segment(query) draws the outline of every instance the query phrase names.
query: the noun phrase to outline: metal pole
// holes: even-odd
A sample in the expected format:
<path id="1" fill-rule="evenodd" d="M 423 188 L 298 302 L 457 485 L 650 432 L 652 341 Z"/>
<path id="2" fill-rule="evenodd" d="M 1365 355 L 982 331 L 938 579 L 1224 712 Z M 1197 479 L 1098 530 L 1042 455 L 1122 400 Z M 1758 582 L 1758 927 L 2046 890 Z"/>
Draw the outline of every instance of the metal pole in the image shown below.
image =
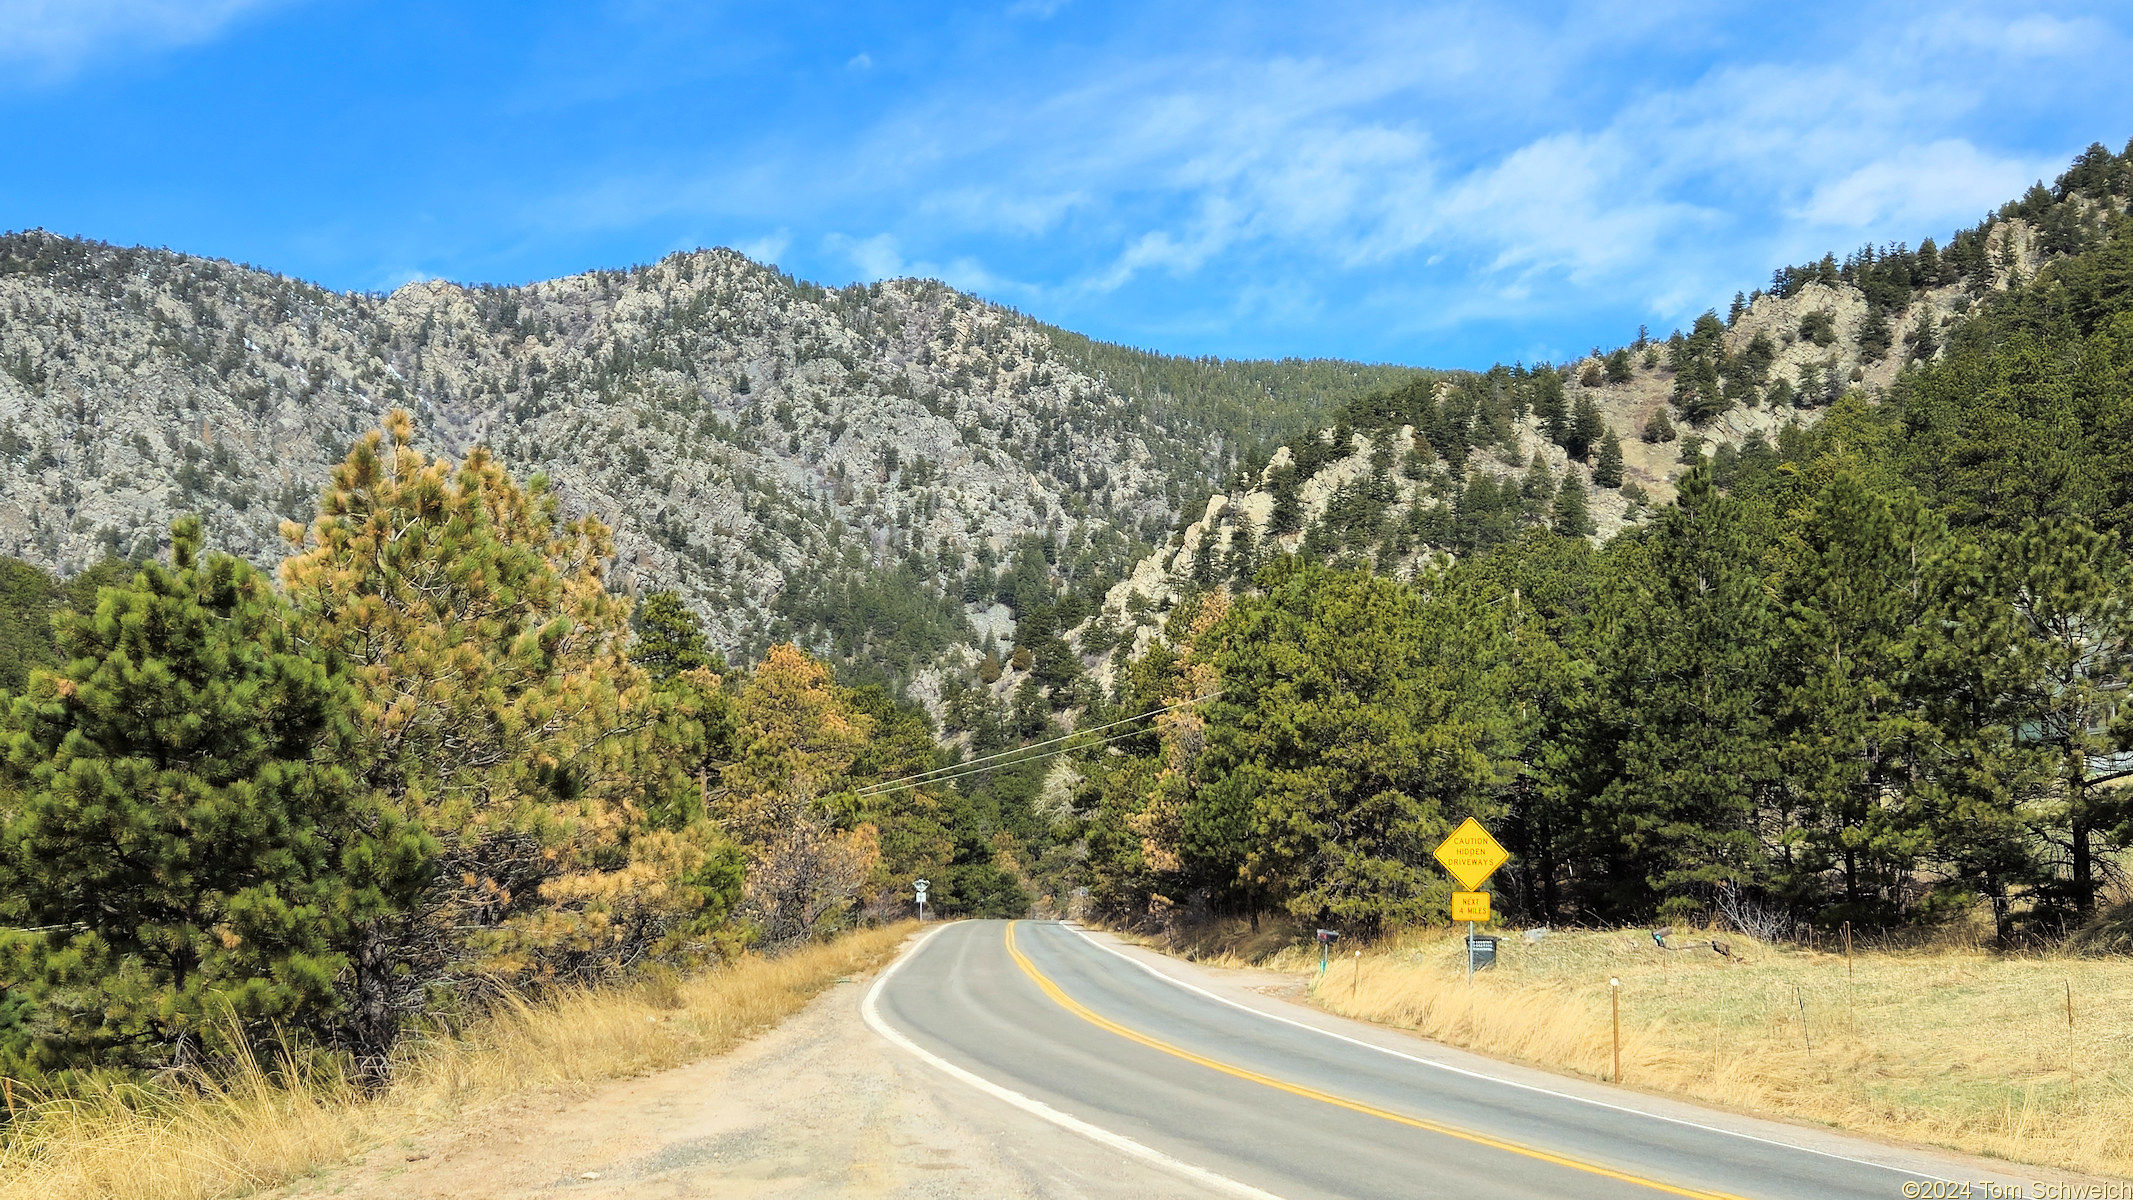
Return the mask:
<path id="1" fill-rule="evenodd" d="M 1469 921 L 1469 933 L 1467 941 L 1467 955 L 1468 961 L 1467 984 L 1470 989 L 1475 969 L 1474 959 L 1475 955 L 1475 948 L 1474 939 L 1476 926 L 1475 922 Z"/>

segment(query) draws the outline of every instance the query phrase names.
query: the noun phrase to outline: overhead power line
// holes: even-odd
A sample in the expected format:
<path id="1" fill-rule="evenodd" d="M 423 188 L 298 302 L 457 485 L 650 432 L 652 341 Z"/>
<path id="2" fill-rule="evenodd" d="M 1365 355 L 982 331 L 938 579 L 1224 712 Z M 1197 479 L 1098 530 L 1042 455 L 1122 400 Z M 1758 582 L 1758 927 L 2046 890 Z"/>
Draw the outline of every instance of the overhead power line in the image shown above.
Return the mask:
<path id="1" fill-rule="evenodd" d="M 1105 745 L 1137 735 L 1135 731 L 1076 746 L 1063 744 L 1219 697 L 1223 693 L 1219 690 L 1201 696 L 1175 702 L 1135 715 L 974 759 L 867 785 L 854 791 L 857 796 L 867 797 L 948 780 L 1005 765 L 1001 760 L 1013 759 L 1016 764 L 1055 756 L 1070 750 Z"/>

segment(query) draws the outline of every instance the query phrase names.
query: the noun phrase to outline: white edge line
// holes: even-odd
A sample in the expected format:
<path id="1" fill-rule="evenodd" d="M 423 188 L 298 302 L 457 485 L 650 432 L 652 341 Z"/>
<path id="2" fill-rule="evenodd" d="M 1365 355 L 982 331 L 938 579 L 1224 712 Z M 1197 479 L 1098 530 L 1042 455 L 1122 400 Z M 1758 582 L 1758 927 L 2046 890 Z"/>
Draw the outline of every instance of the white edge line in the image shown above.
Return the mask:
<path id="1" fill-rule="evenodd" d="M 1100 1128 L 1023 1094 L 991 1082 L 928 1051 L 888 1025 L 877 1010 L 877 998 L 890 978 L 948 926 L 943 925 L 928 933 L 884 971 L 868 991 L 861 1005 L 862 1020 L 878 1035 L 928 1065 L 999 1100 L 1102 1145 L 1146 1161 L 1222 1193 L 1251 1200 L 1282 1200 L 1273 1194 L 1172 1157 L 1125 1136 Z"/>
<path id="2" fill-rule="evenodd" d="M 1170 975 L 1150 963 L 1100 942 L 1079 926 L 1060 923 L 1097 949 L 1118 957 L 1169 984 L 1258 1017 L 1291 1026 L 1431 1068 L 1556 1098 L 1858 1165 L 1873 1167 L 1932 1182 L 1955 1182 L 1918 1171 L 1671 1116 L 1512 1080 L 1406 1053 L 1245 1004 Z"/>

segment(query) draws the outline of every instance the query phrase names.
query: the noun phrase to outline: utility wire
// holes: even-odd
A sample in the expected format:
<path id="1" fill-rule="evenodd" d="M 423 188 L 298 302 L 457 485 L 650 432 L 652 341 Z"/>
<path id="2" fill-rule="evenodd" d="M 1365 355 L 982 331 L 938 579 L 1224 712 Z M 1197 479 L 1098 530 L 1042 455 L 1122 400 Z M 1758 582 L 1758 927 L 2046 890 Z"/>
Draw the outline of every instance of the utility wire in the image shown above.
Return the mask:
<path id="1" fill-rule="evenodd" d="M 972 768 L 964 774 L 914 782 L 891 781 L 877 786 L 879 790 L 854 794 L 866 797 L 879 796 L 936 783 L 952 783 L 962 778 L 991 769 L 991 765 L 979 764 L 963 764 Z M 1097 741 L 1076 746 L 1064 746 L 1029 756 L 1007 765 L 1016 765 L 1059 756 L 1076 750 L 1096 748 L 1139 736 L 1142 732 L 1129 730 Z"/>
<path id="2" fill-rule="evenodd" d="M 941 777 L 964 774 L 987 768 L 1000 760 L 1020 755 L 1029 756 L 1016 761 L 1031 761 L 1039 757 L 1049 757 L 1075 747 L 1065 747 L 1051 754 L 1031 755 L 1033 751 L 1150 718 L 1166 712 L 1200 703 L 1219 697 L 1223 693 L 1219 690 L 1208 694 L 1168 704 L 1138 715 L 1119 719 L 1097 726 L 1077 730 L 1027 745 L 996 752 L 982 757 L 868 785 L 855 790 L 856 795 L 863 797 L 939 781 Z M 1128 736 L 1137 736 L 1137 732 L 1100 740 L 1096 745 L 1105 745 Z"/>

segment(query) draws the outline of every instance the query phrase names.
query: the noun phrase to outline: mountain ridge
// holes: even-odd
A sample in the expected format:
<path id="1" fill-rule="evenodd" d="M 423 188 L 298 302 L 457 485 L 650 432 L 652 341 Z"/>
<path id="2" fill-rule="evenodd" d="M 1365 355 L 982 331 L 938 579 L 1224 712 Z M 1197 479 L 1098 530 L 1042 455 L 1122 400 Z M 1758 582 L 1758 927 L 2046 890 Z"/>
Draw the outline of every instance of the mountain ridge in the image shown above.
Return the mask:
<path id="1" fill-rule="evenodd" d="M 1030 533 L 1078 543 L 1075 569 L 1100 572 L 1166 531 L 1190 491 L 1206 489 L 1248 440 L 1292 430 L 1349 392 L 1413 375 L 1404 368 L 1307 361 L 1243 364 L 1165 358 L 1089 342 L 930 281 L 905 280 L 834 290 L 803 283 L 724 249 L 683 253 L 628 271 L 598 271 L 508 289 L 423 281 L 382 296 L 344 293 L 220 261 L 30 233 L 0 238 L 0 549 L 66 573 L 106 555 L 152 553 L 176 512 L 200 511 L 217 543 L 263 563 L 279 555 L 278 522 L 303 516 L 334 461 L 391 406 L 409 407 L 425 439 L 454 456 L 486 442 L 520 475 L 546 474 L 568 509 L 598 513 L 616 527 L 621 584 L 676 587 L 700 611 L 720 648 L 745 656 L 794 628 L 776 609 L 790 582 L 819 573 L 906 567 L 943 595 Z"/>
<path id="2" fill-rule="evenodd" d="M 1422 548 L 1463 554 L 1529 525 L 1562 521 L 1608 537 L 1671 499 L 1674 480 L 1695 461 L 1727 462 L 1815 422 L 1841 395 L 1886 396 L 1910 363 L 1934 357 L 1972 307 L 2122 218 L 2132 157 L 2092 146 L 2051 189 L 2040 186 L 1947 244 L 1874 248 L 1775 271 L 1770 284 L 1672 334 L 1557 364 L 1454 371 L 1327 360 L 1225 360 L 1165 356 L 1094 341 L 928 280 L 822 288 L 722 249 L 680 252 L 646 265 L 510 286 L 415 282 L 387 294 L 347 293 L 216 259 L 25 232 L 0 236 L 0 551 L 66 574 L 104 557 L 155 553 L 178 512 L 199 512 L 214 543 L 266 565 L 281 557 L 280 522 L 307 515 L 334 462 L 392 406 L 410 408 L 426 444 L 457 457 L 485 443 L 519 476 L 544 475 L 568 511 L 597 513 L 616 529 L 616 586 L 680 591 L 721 651 L 744 660 L 787 638 L 900 692 L 916 681 L 938 717 L 941 675 L 1003 653 L 1040 592 L 1046 632 L 1138 625 L 1211 573 L 1202 558 L 1232 559 L 1238 513 L 1249 513 L 1250 542 L 1415 566 Z M 1075 642 L 1092 670 L 1126 630 Z M 1620 484 L 1596 477 L 1611 434 Z M 1298 506 L 1269 528 L 1281 493 Z"/>

